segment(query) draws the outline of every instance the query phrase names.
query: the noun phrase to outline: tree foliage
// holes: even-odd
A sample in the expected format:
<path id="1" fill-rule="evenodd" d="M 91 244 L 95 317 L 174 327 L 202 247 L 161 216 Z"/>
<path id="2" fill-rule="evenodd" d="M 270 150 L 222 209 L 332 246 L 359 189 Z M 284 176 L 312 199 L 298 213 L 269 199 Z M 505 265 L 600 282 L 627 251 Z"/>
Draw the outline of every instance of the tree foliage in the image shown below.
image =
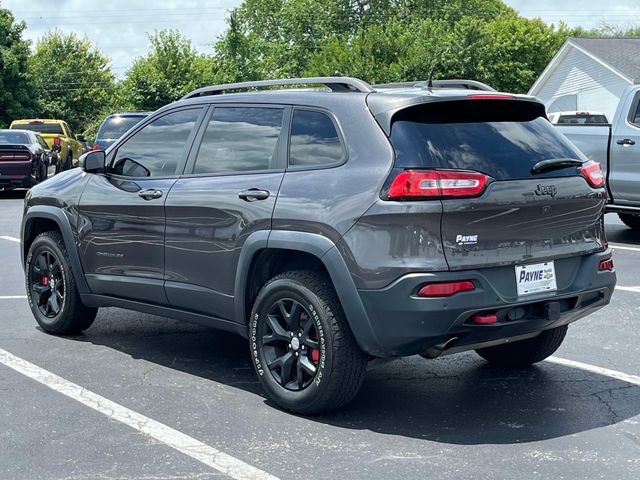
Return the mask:
<path id="1" fill-rule="evenodd" d="M 73 33 L 65 34 L 59 30 L 46 34 L 37 42 L 34 53 L 29 61 L 29 75 L 35 83 L 37 91 L 38 116 L 65 119 L 75 130 L 84 130 L 93 119 L 96 113 L 113 104 L 113 97 L 115 89 L 115 78 L 109 67 L 110 59 L 100 52 L 85 38 L 80 38 Z"/>
<path id="2" fill-rule="evenodd" d="M 10 11 L 2 8 L 0 3 L 0 128 L 14 119 L 30 115 L 34 107 L 33 96 L 33 87 L 28 76 L 27 69 L 29 54 L 29 42 L 22 39 L 22 34 L 26 26 L 24 22 L 16 23 Z"/>
<path id="3" fill-rule="evenodd" d="M 433 69 L 436 78 L 461 77 L 487 81 L 500 89 L 525 92 L 570 33 L 565 27 L 555 28 L 540 21 L 519 17 L 515 11 L 498 0 L 246 0 L 230 14 L 228 30 L 215 45 L 221 70 L 228 81 L 289 76 L 338 74 L 358 76 L 372 83 L 394 81 L 426 79 Z"/>
<path id="4" fill-rule="evenodd" d="M 136 59 L 126 76 L 123 86 L 123 103 L 131 108 L 138 110 L 154 110 L 178 99 L 189 91 L 207 84 L 213 80 L 215 71 L 215 62 L 212 58 L 198 53 L 192 45 L 191 41 L 185 37 L 177 30 L 163 30 L 149 36 L 151 50 L 147 56 Z"/>

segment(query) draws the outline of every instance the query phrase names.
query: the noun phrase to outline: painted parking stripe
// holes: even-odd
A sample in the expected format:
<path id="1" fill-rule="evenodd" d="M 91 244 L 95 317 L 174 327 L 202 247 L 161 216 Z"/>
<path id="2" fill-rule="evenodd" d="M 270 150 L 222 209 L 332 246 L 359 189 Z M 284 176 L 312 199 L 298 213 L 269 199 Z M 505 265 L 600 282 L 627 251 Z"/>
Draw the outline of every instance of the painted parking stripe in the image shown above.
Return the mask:
<path id="1" fill-rule="evenodd" d="M 216 449 L 168 426 L 147 417 L 105 398 L 16 356 L 0 348 L 0 363 L 52 389 L 101 413 L 109 418 L 120 422 L 184 454 L 189 456 L 214 469 L 232 478 L 239 480 L 278 480 L 276 477 Z"/>
<path id="2" fill-rule="evenodd" d="M 601 375 L 607 376 L 621 381 L 635 385 L 640 386 L 640 376 L 631 375 L 621 372 L 584 363 L 563 358 L 553 356 L 546 359 L 547 362 L 549 362 L 569 367 L 576 368 Z"/>
<path id="3" fill-rule="evenodd" d="M 615 290 L 627 291 L 631 292 L 640 293 L 640 287 L 634 287 L 618 286 L 618 284 L 615 288 Z"/>
<path id="4" fill-rule="evenodd" d="M 631 247 L 622 245 L 614 244 L 609 243 L 609 247 L 616 249 L 632 251 L 640 252 L 640 248 L 638 247 Z"/>
<path id="5" fill-rule="evenodd" d="M 2 240 L 5 240 L 18 243 L 20 242 L 20 239 L 15 237 L 7 236 L 0 236 L 1 241 Z"/>
<path id="6" fill-rule="evenodd" d="M 21 299 L 25 299 L 28 297 L 25 295 L 9 295 L 7 296 L 0 296 L 0 300 Z"/>

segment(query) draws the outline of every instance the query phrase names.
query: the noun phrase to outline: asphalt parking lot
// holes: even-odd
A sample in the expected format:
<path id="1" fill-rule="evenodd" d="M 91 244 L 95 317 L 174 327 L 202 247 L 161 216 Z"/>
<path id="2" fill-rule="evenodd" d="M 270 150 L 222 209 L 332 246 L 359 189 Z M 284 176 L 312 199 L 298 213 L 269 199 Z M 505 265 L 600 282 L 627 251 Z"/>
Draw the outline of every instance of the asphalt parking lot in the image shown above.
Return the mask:
<path id="1" fill-rule="evenodd" d="M 246 342 L 233 335 L 171 320 L 117 309 L 102 309 L 95 324 L 83 335 L 69 338 L 51 337 L 38 329 L 26 302 L 17 244 L 23 193 L 0 193 L 0 479 L 167 479 L 252 478 L 411 479 L 415 478 L 640 479 L 640 233 L 634 233 L 610 214 L 606 218 L 608 237 L 614 247 L 619 286 L 610 306 L 572 325 L 564 343 L 553 359 L 521 372 L 493 368 L 472 353 L 431 360 L 413 357 L 373 366 L 358 397 L 345 411 L 310 419 L 281 412 L 266 400 L 251 368 Z"/>

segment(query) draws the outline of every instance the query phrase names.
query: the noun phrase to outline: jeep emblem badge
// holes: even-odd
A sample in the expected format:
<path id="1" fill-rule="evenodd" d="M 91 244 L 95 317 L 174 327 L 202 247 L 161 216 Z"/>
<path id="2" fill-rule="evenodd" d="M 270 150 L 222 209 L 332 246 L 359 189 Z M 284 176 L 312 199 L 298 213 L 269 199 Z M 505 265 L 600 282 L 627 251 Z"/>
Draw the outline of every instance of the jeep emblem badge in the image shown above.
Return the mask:
<path id="1" fill-rule="evenodd" d="M 557 193 L 557 189 L 555 185 L 542 185 L 538 184 L 536 190 L 534 191 L 535 195 L 540 196 L 548 196 L 555 197 L 556 193 Z"/>

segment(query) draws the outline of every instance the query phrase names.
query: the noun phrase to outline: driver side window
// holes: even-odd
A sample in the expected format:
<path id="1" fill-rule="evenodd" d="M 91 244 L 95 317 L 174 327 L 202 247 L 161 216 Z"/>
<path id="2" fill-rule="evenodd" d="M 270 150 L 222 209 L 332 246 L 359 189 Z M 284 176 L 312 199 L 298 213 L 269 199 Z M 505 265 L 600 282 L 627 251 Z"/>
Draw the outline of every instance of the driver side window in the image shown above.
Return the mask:
<path id="1" fill-rule="evenodd" d="M 143 127 L 118 148 L 110 169 L 111 173 L 119 175 L 135 177 L 145 177 L 172 176 L 177 174 L 178 167 L 186 156 L 190 145 L 189 138 L 196 124 L 202 109 L 196 108 L 169 113 L 159 118 Z"/>

